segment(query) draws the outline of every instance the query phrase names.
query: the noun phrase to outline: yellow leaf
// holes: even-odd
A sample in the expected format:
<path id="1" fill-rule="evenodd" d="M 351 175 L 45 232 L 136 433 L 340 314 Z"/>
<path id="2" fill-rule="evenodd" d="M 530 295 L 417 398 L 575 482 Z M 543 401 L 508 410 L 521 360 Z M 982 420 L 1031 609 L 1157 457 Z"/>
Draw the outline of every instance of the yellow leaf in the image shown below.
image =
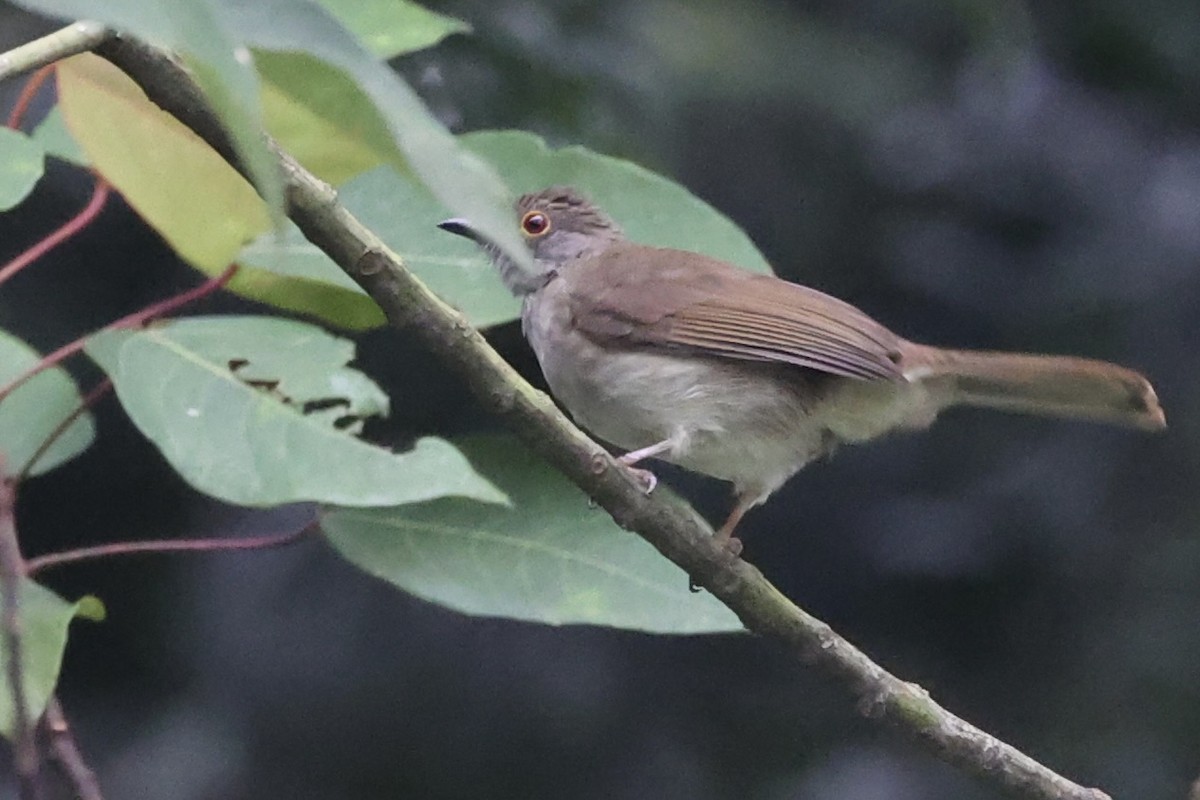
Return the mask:
<path id="1" fill-rule="evenodd" d="M 81 54 L 58 64 L 59 100 L 67 127 L 95 167 L 186 262 L 210 274 L 225 268 L 243 245 L 268 229 L 271 223 L 265 206 L 252 187 L 199 137 L 149 100 L 134 82 L 109 62 L 90 54 Z"/>

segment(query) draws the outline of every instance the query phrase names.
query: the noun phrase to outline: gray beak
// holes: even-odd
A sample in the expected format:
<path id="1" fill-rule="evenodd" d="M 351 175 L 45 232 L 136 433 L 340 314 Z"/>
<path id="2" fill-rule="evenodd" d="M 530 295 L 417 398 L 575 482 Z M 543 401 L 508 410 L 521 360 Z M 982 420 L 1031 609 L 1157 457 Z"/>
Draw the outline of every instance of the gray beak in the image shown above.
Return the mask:
<path id="1" fill-rule="evenodd" d="M 474 241 L 478 241 L 478 235 L 466 219 L 458 218 L 451 218 L 438 223 L 437 227 L 450 233 L 470 239 Z"/>

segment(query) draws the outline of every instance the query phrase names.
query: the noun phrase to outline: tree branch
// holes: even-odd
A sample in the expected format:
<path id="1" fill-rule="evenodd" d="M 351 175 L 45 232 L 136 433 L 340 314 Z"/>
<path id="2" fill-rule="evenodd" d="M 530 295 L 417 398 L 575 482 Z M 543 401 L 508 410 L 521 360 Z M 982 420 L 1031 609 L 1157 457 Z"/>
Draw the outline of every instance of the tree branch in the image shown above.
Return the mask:
<path id="1" fill-rule="evenodd" d="M 79 21 L 58 31 L 8 51 L 0 55 L 0 81 L 28 71 L 34 70 L 75 54 L 90 50 L 111 34 L 101 23 L 89 21 Z"/>
<path id="2" fill-rule="evenodd" d="M 481 404 L 497 415 L 521 438 L 603 506 L 619 524 L 643 537 L 734 611 L 748 629 L 787 645 L 802 661 L 832 677 L 857 698 L 864 716 L 895 725 L 939 758 L 979 776 L 1005 792 L 1042 800 L 1106 800 L 1106 793 L 1074 784 L 1007 744 L 946 711 L 921 688 L 888 673 L 824 623 L 795 606 L 752 565 L 731 557 L 711 540 L 711 528 L 689 507 L 646 495 L 606 451 L 579 431 L 545 395 L 532 388 L 486 343 L 461 314 L 434 295 L 406 269 L 400 259 L 338 203 L 334 191 L 276 148 L 286 185 L 288 214 L 308 238 L 340 265 L 382 307 L 392 325 L 411 334 L 466 379 Z M 95 50 L 131 76 L 150 98 L 206 140 L 232 164 L 239 166 L 226 135 L 188 75 L 164 53 L 133 40 L 110 38 Z"/>
<path id="3" fill-rule="evenodd" d="M 2 618 L 3 644 L 6 651 L 6 677 L 13 707 L 13 727 L 12 736 L 15 768 L 22 800 L 32 800 L 40 796 L 40 756 L 37 745 L 35 724 L 31 716 L 25 689 L 23 629 L 20 610 L 21 583 L 25 578 L 25 565 L 19 547 L 15 523 L 15 486 L 5 473 L 3 459 L 0 455 L 0 593 L 2 597 Z"/>
<path id="4" fill-rule="evenodd" d="M 94 772 L 87 766 L 81 754 L 57 696 L 53 696 L 49 701 L 43 717 L 43 726 L 55 760 L 69 782 L 77 800 L 104 800 Z"/>

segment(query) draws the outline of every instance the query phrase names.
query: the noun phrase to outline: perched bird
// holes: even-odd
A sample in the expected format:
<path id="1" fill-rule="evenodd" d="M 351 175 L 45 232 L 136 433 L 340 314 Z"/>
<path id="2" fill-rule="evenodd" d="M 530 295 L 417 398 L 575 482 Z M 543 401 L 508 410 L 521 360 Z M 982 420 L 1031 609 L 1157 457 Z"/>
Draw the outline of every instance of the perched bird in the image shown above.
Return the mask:
<path id="1" fill-rule="evenodd" d="M 620 460 L 631 467 L 650 456 L 732 482 L 737 503 L 716 534 L 736 554 L 742 547 L 732 534 L 746 511 L 764 501 L 802 467 L 844 443 L 861 443 L 897 430 L 924 429 L 947 406 L 968 405 L 1121 424 L 1151 430 L 1165 428 L 1165 418 L 1151 384 L 1139 373 L 1110 363 L 1073 357 L 941 349 L 905 340 L 848 303 L 818 291 L 771 276 L 752 273 L 702 254 L 631 243 L 612 219 L 573 188 L 553 187 L 519 198 L 515 217 L 537 269 L 529 274 L 463 220 L 446 220 L 439 227 L 474 240 L 487 252 L 508 288 L 523 300 L 522 326 L 552 392 L 579 424 L 601 439 L 626 451 Z"/>

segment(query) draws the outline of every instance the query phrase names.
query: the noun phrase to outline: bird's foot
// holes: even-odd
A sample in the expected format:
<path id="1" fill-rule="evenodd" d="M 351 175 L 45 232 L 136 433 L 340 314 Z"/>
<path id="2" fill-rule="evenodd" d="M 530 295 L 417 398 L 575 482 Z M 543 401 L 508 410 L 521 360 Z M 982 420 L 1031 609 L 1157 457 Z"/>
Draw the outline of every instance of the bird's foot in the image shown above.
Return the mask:
<path id="1" fill-rule="evenodd" d="M 657 476 L 649 470 L 626 465 L 626 468 L 630 474 L 641 486 L 645 494 L 648 495 L 652 493 L 656 487 L 658 482 Z"/>
<path id="2" fill-rule="evenodd" d="M 739 537 L 729 536 L 724 542 L 724 548 L 729 555 L 731 561 L 739 557 L 743 550 L 743 543 Z"/>
<path id="3" fill-rule="evenodd" d="M 730 532 L 725 532 L 723 529 L 718 531 L 714 534 L 714 541 L 722 548 L 727 559 L 725 563 L 730 564 L 739 557 L 743 549 L 743 544 L 740 538 L 732 536 Z M 701 588 L 697 583 L 694 576 L 689 575 L 689 591 L 694 593 L 699 592 Z"/>

